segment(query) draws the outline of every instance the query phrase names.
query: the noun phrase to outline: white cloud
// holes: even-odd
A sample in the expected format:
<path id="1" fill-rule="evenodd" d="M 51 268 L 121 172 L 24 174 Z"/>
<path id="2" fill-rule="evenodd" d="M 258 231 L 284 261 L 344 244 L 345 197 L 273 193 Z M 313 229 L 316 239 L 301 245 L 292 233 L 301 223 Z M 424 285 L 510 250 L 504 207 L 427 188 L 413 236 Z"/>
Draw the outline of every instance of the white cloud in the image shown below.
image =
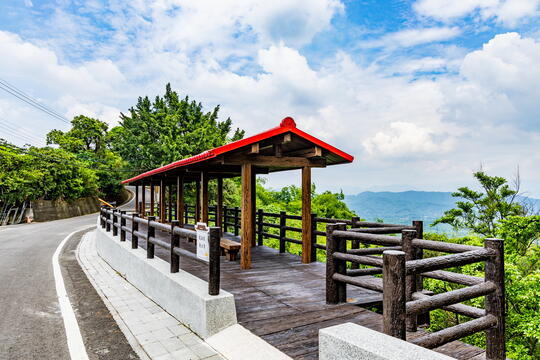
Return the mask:
<path id="1" fill-rule="evenodd" d="M 430 28 L 410 29 L 388 34 L 379 39 L 368 41 L 363 43 L 362 46 L 367 47 L 410 47 L 422 44 L 445 41 L 454 38 L 460 34 L 459 28 L 455 27 L 434 27 Z"/>
<path id="2" fill-rule="evenodd" d="M 443 20 L 446 20 L 464 16 L 472 12 L 477 9 L 482 9 L 495 7 L 499 4 L 499 0 L 461 0 L 457 1 L 435 0 L 418 0 L 413 6 L 416 12 L 422 15 L 433 17 Z"/>
<path id="3" fill-rule="evenodd" d="M 62 64 L 54 51 L 23 40 L 18 36 L 8 32 L 0 31 L 0 54 L 10 54 L 0 57 L 0 69 L 9 69 L 3 77 L 7 81 L 32 97 L 68 118 L 81 114 L 98 117 L 112 124 L 117 123 L 119 110 L 118 103 L 123 103 L 128 96 L 135 97 L 137 93 L 131 93 L 128 83 L 119 67 L 110 60 L 99 59 L 76 65 Z M 37 141 L 35 137 L 42 138 L 52 128 L 65 129 L 68 125 L 38 110 L 6 93 L 2 92 L 1 96 L 5 99 L 0 105 L 0 110 L 4 109 L 3 116 L 6 122 L 18 124 L 22 134 L 32 136 L 34 140 L 33 144 L 43 145 L 42 141 Z"/>
<path id="4" fill-rule="evenodd" d="M 535 17 L 539 15 L 539 10 L 540 0 L 461 0 L 457 1 L 437 0 L 419 0 L 413 6 L 416 12 L 421 15 L 435 18 L 443 21 L 447 21 L 477 13 L 480 18 L 484 20 L 493 18 L 507 26 L 511 27 L 515 26 L 526 17 Z"/>
<path id="5" fill-rule="evenodd" d="M 465 56 L 460 71 L 465 80 L 456 86 L 454 94 L 448 94 L 449 101 L 453 102 L 453 116 L 464 121 L 506 123 L 511 123 L 518 127 L 538 131 L 538 120 L 540 116 L 540 74 L 540 43 L 530 38 L 522 38 L 518 33 L 507 33 L 498 35 L 485 44 L 481 50 L 474 51 Z"/>
<path id="6" fill-rule="evenodd" d="M 62 53 L 69 49 L 66 42 L 58 45 L 23 39 L 8 32 L 0 32 L 0 53 L 12 55 L 0 58 L 0 66 L 14 83 L 68 116 L 82 112 L 114 123 L 119 111 L 125 111 L 136 102 L 138 96 L 161 94 L 166 82 L 171 82 L 174 88 L 209 107 L 222 104 L 221 118 L 232 117 L 234 124 L 251 134 L 277 125 L 284 116 L 294 116 L 299 127 L 357 156 L 354 164 L 317 172 L 316 181 L 320 189 L 340 189 L 351 192 L 378 184 L 382 187 L 405 186 L 423 188 L 451 189 L 469 179 L 470 173 L 481 163 L 501 175 L 511 168 L 510 175 L 519 159 L 531 166 L 540 159 L 534 144 L 540 140 L 538 125 L 532 122 L 540 114 L 535 99 L 539 98 L 538 42 L 515 34 L 503 34 L 492 39 L 481 49 L 464 56 L 460 53 L 415 59 L 401 57 L 390 67 L 381 67 L 375 64 L 361 65 L 357 58 L 342 49 L 314 67 L 306 58 L 299 45 L 309 43 L 311 38 L 328 27 L 333 16 L 343 8 L 339 2 L 318 0 L 306 2 L 246 2 L 226 1 L 217 3 L 164 1 L 151 3 L 135 2 L 113 9 L 114 17 L 102 19 L 112 24 L 111 38 L 101 39 L 100 46 L 92 45 L 94 60 L 70 62 Z M 41 136 L 57 123 L 14 99 L 1 96 L 7 100 L 0 103 L 0 113 Z M 385 37 L 385 46 L 407 47 L 422 43 L 441 41 L 459 35 L 459 29 L 452 27 L 404 30 Z M 415 71 L 430 71 L 449 68 L 459 71 L 459 75 L 434 75 L 429 78 L 417 78 Z M 304 17 L 302 21 L 294 21 L 281 13 Z M 530 179 L 540 179 L 540 172 L 531 169 Z M 292 24 L 293 30 L 281 29 L 284 24 Z M 540 188 L 528 189 L 540 193 Z M 530 155 L 523 161 L 523 153 Z M 18 109 L 8 113 L 5 109 Z"/>
<path id="7" fill-rule="evenodd" d="M 451 150 L 454 141 L 448 138 L 441 142 L 435 142 L 436 133 L 432 130 L 409 122 L 393 122 L 381 132 L 377 132 L 374 136 L 364 141 L 363 144 L 367 151 L 371 155 L 377 155 L 407 158 L 417 155 L 427 155 L 432 156 L 438 153 L 443 153 Z"/>
<path id="8" fill-rule="evenodd" d="M 446 59 L 438 57 L 423 57 L 423 58 L 408 60 L 398 64 L 395 67 L 397 72 L 402 73 L 427 72 L 432 71 L 441 71 L 446 70 L 449 65 L 449 61 Z"/>

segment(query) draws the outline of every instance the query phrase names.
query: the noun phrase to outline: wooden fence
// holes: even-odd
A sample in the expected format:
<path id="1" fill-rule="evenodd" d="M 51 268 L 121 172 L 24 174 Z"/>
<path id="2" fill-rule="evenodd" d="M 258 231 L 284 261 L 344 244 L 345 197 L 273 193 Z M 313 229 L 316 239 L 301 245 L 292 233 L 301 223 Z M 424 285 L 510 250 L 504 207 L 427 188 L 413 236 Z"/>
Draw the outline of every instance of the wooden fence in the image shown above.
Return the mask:
<path id="1" fill-rule="evenodd" d="M 100 225 L 108 232 L 112 231 L 113 238 L 119 235 L 119 241 L 126 241 L 126 234 L 131 233 L 131 248 L 137 250 L 139 239 L 143 239 L 147 242 L 146 249 L 147 259 L 153 259 L 156 245 L 169 251 L 170 255 L 170 272 L 175 273 L 179 271 L 180 265 L 180 256 L 185 256 L 201 262 L 206 263 L 206 261 L 200 259 L 193 253 L 180 247 L 180 239 L 189 239 L 196 240 L 197 236 L 196 231 L 186 229 L 179 226 L 178 220 L 172 220 L 170 224 L 166 224 L 156 221 L 154 216 L 143 218 L 136 213 L 127 214 L 123 211 L 101 207 L 100 214 Z M 209 232 L 209 249 L 208 274 L 208 291 L 209 295 L 218 295 L 220 288 L 220 248 L 221 230 L 217 227 L 210 227 Z M 170 237 L 170 244 L 156 237 L 156 230 L 168 233 Z M 144 225 L 145 231 L 139 231 L 139 225 Z M 127 221 L 131 223 L 127 227 Z"/>
<path id="2" fill-rule="evenodd" d="M 347 285 L 357 286 L 383 293 L 383 317 L 385 333 L 406 340 L 406 331 L 416 331 L 419 325 L 428 325 L 430 310 L 441 309 L 472 318 L 471 320 L 409 341 L 424 347 L 433 348 L 481 331 L 486 331 L 486 359 L 491 360 L 505 359 L 505 343 L 504 339 L 505 313 L 503 241 L 498 239 L 486 239 L 484 247 L 471 246 L 423 239 L 423 221 L 415 221 L 410 225 L 389 224 L 361 221 L 356 217 L 349 219 L 324 218 L 312 213 L 311 219 L 312 239 L 312 251 L 319 249 L 326 251 L 326 300 L 330 305 L 347 301 Z M 302 244 L 301 240 L 290 237 L 290 233 L 302 233 L 302 227 L 290 226 L 289 220 L 302 221 L 301 216 L 284 213 L 271 213 L 257 208 L 256 217 L 256 231 L 257 245 L 263 245 L 264 239 L 275 239 L 279 241 L 279 253 L 285 252 L 287 243 Z M 211 243 L 214 249 L 211 255 L 209 278 L 209 289 L 219 290 L 219 235 L 221 231 L 239 235 L 241 211 L 238 207 L 223 206 L 223 228 L 214 227 Z M 195 232 L 178 227 L 178 221 L 172 221 L 170 226 L 156 221 L 154 217 L 142 218 L 134 214 L 132 224 L 148 223 L 148 234 L 143 234 L 132 228 L 132 234 L 149 240 L 149 245 L 156 244 L 170 250 L 170 245 L 155 238 L 152 228 L 167 231 L 175 236 L 194 237 Z M 423 278 L 431 278 L 465 286 L 456 290 L 434 295 L 423 289 Z M 455 273 L 444 269 L 480 262 L 485 262 L 484 278 Z M 105 217 L 109 216 L 102 225 L 107 227 L 118 228 L 128 230 L 124 225 L 117 225 L 113 218 L 130 219 L 132 215 L 119 215 L 116 211 L 105 210 Z M 180 248 L 171 240 L 171 272 L 178 261 L 178 255 L 194 257 L 192 253 Z M 196 223 L 196 206 L 185 204 L 182 216 L 185 224 Z M 484 296 L 484 309 L 463 304 L 461 302 Z M 217 226 L 216 206 L 209 206 L 209 222 Z M 424 249 L 449 254 L 424 259 Z M 320 231 L 317 227 L 321 223 L 326 224 L 326 231 Z M 325 237 L 326 244 L 317 243 L 317 237 Z"/>
<path id="3" fill-rule="evenodd" d="M 432 333 L 427 333 L 410 341 L 424 347 L 433 348 L 481 331 L 486 331 L 486 359 L 505 359 L 505 340 L 504 336 L 505 322 L 504 257 L 503 241 L 499 239 L 486 239 L 484 247 L 471 246 L 421 239 L 417 229 L 401 228 L 402 237 L 381 235 L 394 230 L 379 227 L 380 234 L 367 234 L 367 229 L 355 228 L 347 230 L 344 223 L 327 224 L 327 254 L 326 297 L 328 303 L 334 304 L 347 301 L 346 288 L 347 284 L 377 291 L 383 293 L 383 327 L 386 334 L 406 340 L 406 331 L 417 331 L 418 325 L 425 322 L 430 310 L 441 309 L 472 318 L 472 320 Z M 466 286 L 461 288 L 436 295 L 422 290 L 422 278 L 431 278 Z M 485 262 L 484 278 L 482 278 L 443 270 L 479 262 Z M 463 304 L 461 302 L 484 296 L 484 309 Z M 422 259 L 422 250 L 430 250 L 450 254 Z M 373 246 L 359 249 L 347 249 L 347 241 L 354 241 Z M 347 269 L 348 262 L 369 267 L 359 269 Z M 365 276 L 381 273 L 383 277 Z"/>
<path id="4" fill-rule="evenodd" d="M 255 223 L 256 228 L 255 231 L 257 241 L 257 245 L 262 246 L 265 239 L 275 239 L 279 241 L 279 249 L 280 253 L 284 253 L 286 249 L 286 243 L 302 244 L 301 240 L 291 237 L 291 233 L 302 233 L 301 223 L 298 227 L 289 225 L 291 220 L 302 221 L 301 215 L 292 215 L 282 211 L 278 213 L 267 212 L 262 209 L 257 209 Z M 351 226 L 353 225 L 372 228 L 375 233 L 396 233 L 396 227 L 404 226 L 398 225 L 378 223 L 359 221 L 359 217 L 353 217 L 350 219 L 339 219 L 319 217 L 314 212 L 311 215 L 312 239 L 312 244 L 313 260 L 315 256 L 316 249 L 326 250 L 326 245 L 317 242 L 318 237 L 326 237 L 326 233 L 317 229 L 319 224 L 335 223 L 340 222 Z M 236 236 L 240 235 L 241 225 L 241 209 L 238 207 L 223 206 L 222 210 L 223 218 L 222 231 L 231 233 Z M 178 218 L 182 218 L 184 224 L 190 224 L 194 225 L 197 221 L 197 210 L 195 205 L 184 204 L 184 210 L 182 214 L 174 214 L 170 213 L 165 221 L 170 222 L 173 217 Z M 209 218 L 208 225 L 212 224 L 218 227 L 218 222 L 216 212 L 216 206 L 210 205 L 208 211 Z M 159 203 L 154 204 L 156 210 L 152 213 L 157 214 L 157 209 L 159 209 Z M 152 214 L 151 210 L 147 208 L 146 215 Z M 359 242 L 353 242 L 352 246 L 358 246 Z M 269 229 L 276 229 L 276 233 L 272 233 Z M 390 228 L 395 231 L 386 232 Z"/>

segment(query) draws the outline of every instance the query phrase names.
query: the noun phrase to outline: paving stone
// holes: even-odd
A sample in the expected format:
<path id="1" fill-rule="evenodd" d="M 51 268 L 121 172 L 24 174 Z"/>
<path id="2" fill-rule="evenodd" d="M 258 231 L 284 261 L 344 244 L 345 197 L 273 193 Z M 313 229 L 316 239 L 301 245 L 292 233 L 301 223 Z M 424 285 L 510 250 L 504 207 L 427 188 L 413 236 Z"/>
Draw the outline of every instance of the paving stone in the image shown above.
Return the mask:
<path id="1" fill-rule="evenodd" d="M 193 351 L 188 348 L 186 348 L 176 351 L 171 354 L 175 360 L 196 360 L 200 359 Z"/>
<path id="2" fill-rule="evenodd" d="M 192 333 L 189 333 L 179 336 L 179 338 L 186 346 L 190 347 L 198 344 L 201 343 L 201 339 L 199 337 Z"/>
<path id="3" fill-rule="evenodd" d="M 156 357 L 160 355 L 167 354 L 169 353 L 165 347 L 158 341 L 156 342 L 150 343 L 142 345 L 144 349 L 151 358 Z"/>
<path id="4" fill-rule="evenodd" d="M 88 276 L 118 314 L 129 330 L 129 336 L 133 336 L 140 347 L 139 351 L 144 351 L 153 360 L 197 360 L 201 359 L 210 360 L 225 359 L 217 353 L 211 347 L 177 320 L 148 298 L 113 270 L 97 254 L 93 238 L 80 243 L 79 252 L 79 257 Z"/>
<path id="5" fill-rule="evenodd" d="M 211 356 L 217 354 L 215 350 L 205 343 L 200 343 L 190 348 L 193 352 L 201 358 L 206 358 Z"/>
<path id="6" fill-rule="evenodd" d="M 190 333 L 190 330 L 186 327 L 180 324 L 176 326 L 171 326 L 167 328 L 176 336 L 184 335 L 185 334 Z"/>
<path id="7" fill-rule="evenodd" d="M 182 349 L 186 347 L 184 343 L 179 339 L 175 337 L 167 339 L 163 340 L 159 340 L 167 350 L 172 353 L 173 352 Z"/>
<path id="8" fill-rule="evenodd" d="M 153 331 L 152 330 L 152 335 L 157 339 L 161 341 L 162 340 L 168 339 L 170 338 L 174 338 L 174 335 L 166 328 L 160 328 L 160 329 Z"/>

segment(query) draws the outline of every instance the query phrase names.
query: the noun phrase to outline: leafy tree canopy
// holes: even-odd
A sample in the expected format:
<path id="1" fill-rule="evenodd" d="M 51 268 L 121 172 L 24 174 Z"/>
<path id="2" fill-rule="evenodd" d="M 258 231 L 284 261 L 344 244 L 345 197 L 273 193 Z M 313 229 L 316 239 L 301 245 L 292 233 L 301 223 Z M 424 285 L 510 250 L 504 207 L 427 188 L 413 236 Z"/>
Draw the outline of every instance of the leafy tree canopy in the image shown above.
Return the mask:
<path id="1" fill-rule="evenodd" d="M 525 208 L 515 200 L 519 190 L 511 188 L 507 183 L 507 180 L 501 177 L 496 177 L 490 176 L 482 171 L 474 172 L 474 177 L 479 181 L 482 191 L 476 191 L 472 190 L 467 187 L 462 187 L 452 194 L 452 197 L 464 199 L 456 202 L 456 208 L 446 211 L 443 216 L 435 221 L 432 225 L 443 223 L 451 225 L 456 229 L 469 229 L 475 233 L 487 236 L 495 236 L 497 231 L 498 222 L 505 219 L 510 216 L 525 215 Z"/>
<path id="2" fill-rule="evenodd" d="M 110 134 L 114 148 L 132 168 L 143 169 L 152 169 L 180 159 L 195 155 L 209 149 L 223 145 L 228 142 L 240 139 L 244 136 L 244 131 L 237 129 L 231 138 L 227 137 L 231 130 L 232 122 L 230 118 L 224 121 L 218 121 L 219 105 L 209 112 L 204 112 L 201 104 L 191 100 L 187 97 L 181 99 L 177 92 L 172 90 L 168 83 L 163 97 L 157 96 L 153 102 L 147 97 L 139 98 L 137 104 L 129 110 L 129 115 L 121 114 L 121 121 L 119 126 L 111 130 Z"/>
<path id="3" fill-rule="evenodd" d="M 80 115 L 73 118 L 71 122 L 72 127 L 69 131 L 65 132 L 58 130 L 53 130 L 48 133 L 46 138 L 47 144 L 57 144 L 61 148 L 72 153 L 93 152 L 91 153 L 100 154 L 106 150 L 108 137 L 107 136 L 108 124 L 102 121 L 82 115 Z"/>
<path id="4" fill-rule="evenodd" d="M 540 236 L 540 215 L 525 216 L 530 209 L 526 205 L 516 202 L 519 186 L 519 180 L 512 189 L 504 178 L 487 176 L 484 172 L 478 172 L 473 175 L 481 183 L 482 191 L 477 192 L 464 187 L 452 195 L 465 199 L 457 202 L 457 208 L 448 211 L 434 223 L 448 223 L 457 228 L 465 228 L 477 234 L 504 239 L 505 249 L 505 260 L 506 318 L 506 342 L 509 358 L 529 360 L 540 358 L 540 319 L 538 312 L 540 293 L 540 247 L 538 243 Z M 467 319 L 463 317 L 436 309 L 431 316 L 431 330 L 437 330 L 455 325 Z M 435 240 L 456 242 L 471 245 L 482 246 L 483 239 L 477 236 L 470 236 L 458 239 L 450 239 L 443 235 L 426 234 L 426 238 Z M 426 279 L 425 283 L 426 289 L 439 293 L 458 288 L 456 284 L 442 283 L 437 280 Z M 483 264 L 477 263 L 450 270 L 468 275 L 483 276 L 484 272 Z M 485 346 L 485 338 L 480 332 L 462 340 L 478 346 Z M 466 302 L 466 304 L 481 307 L 483 300 L 479 298 Z M 430 256 L 429 252 L 424 255 Z"/>
<path id="5" fill-rule="evenodd" d="M 300 214 L 302 207 L 302 199 L 301 188 L 294 185 L 286 186 L 279 190 L 270 190 L 263 187 L 264 181 L 262 178 L 257 187 L 257 194 L 258 206 L 269 211 L 285 211 L 290 214 Z M 327 191 L 320 194 L 316 193 L 315 185 L 312 185 L 312 212 L 321 217 L 325 217 L 343 219 L 349 219 L 356 214 L 347 207 L 343 201 L 344 197 L 343 193 L 334 193 Z"/>
<path id="6" fill-rule="evenodd" d="M 73 118 L 71 122 L 72 127 L 69 131 L 65 132 L 58 130 L 52 130 L 47 135 L 47 144 L 56 144 L 62 149 L 75 155 L 81 161 L 88 165 L 88 167 L 94 170 L 98 180 L 99 191 L 106 197 L 115 195 L 119 193 L 122 187 L 120 183 L 126 172 L 116 171 L 123 167 L 124 163 L 120 156 L 111 151 L 109 146 L 111 139 L 108 129 L 108 124 L 100 120 L 82 115 Z"/>
<path id="7" fill-rule="evenodd" d="M 14 204 L 29 200 L 44 199 L 50 200 L 57 199 L 74 199 L 95 194 L 97 190 L 97 177 L 94 172 L 72 154 L 62 149 L 56 149 L 48 147 L 41 148 L 31 147 L 27 149 L 18 148 L 4 141 L 0 141 L 0 201 Z"/>

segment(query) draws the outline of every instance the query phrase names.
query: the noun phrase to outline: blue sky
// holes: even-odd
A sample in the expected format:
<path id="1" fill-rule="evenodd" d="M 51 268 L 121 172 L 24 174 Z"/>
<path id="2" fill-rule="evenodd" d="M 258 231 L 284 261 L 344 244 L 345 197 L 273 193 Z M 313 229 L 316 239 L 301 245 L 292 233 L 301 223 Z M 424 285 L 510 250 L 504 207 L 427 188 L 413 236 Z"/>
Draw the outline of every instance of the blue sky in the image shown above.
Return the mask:
<path id="1" fill-rule="evenodd" d="M 315 171 L 314 179 L 319 188 L 353 193 L 364 190 L 449 190 L 472 183 L 472 171 L 482 168 L 491 173 L 511 178 L 519 165 L 523 189 L 531 195 L 540 197 L 539 143 L 540 139 L 540 61 L 539 0 L 430 0 L 404 1 L 276 0 L 271 2 L 224 0 L 220 1 L 170 0 L 152 1 L 1 1 L 0 5 L 0 77 L 68 118 L 81 113 L 116 124 L 119 112 L 128 110 L 139 96 L 163 93 L 165 82 L 209 107 L 220 104 L 222 118 L 231 117 L 236 125 L 252 134 L 276 125 L 284 116 L 293 116 L 300 127 L 356 156 L 354 164 Z M 44 135 L 52 128 L 65 129 L 67 125 L 38 111 L 6 93 L 0 92 L 0 135 L 15 143 L 43 144 Z M 295 174 L 270 176 L 269 184 L 276 187 L 300 181 Z"/>

